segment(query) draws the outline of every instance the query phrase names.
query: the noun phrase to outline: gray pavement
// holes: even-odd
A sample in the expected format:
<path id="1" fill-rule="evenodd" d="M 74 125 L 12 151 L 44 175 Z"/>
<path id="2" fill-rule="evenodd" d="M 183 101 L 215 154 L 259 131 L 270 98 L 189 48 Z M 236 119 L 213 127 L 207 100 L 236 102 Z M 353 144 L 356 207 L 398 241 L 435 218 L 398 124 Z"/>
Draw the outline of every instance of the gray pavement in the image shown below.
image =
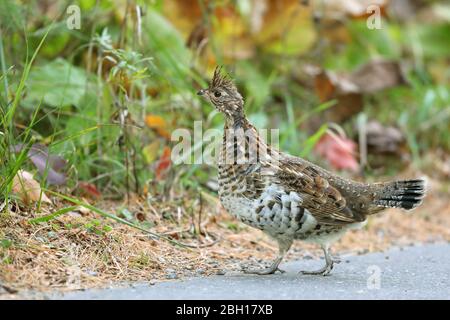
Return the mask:
<path id="1" fill-rule="evenodd" d="M 336 266 L 330 276 L 325 277 L 298 274 L 298 270 L 314 270 L 322 266 L 324 260 L 306 260 L 284 263 L 281 267 L 287 273 L 264 276 L 237 274 L 196 278 L 160 283 L 153 285 L 143 283 L 121 288 L 99 289 L 86 290 L 53 295 L 47 298 L 56 299 L 241 299 L 450 299 L 450 243 L 420 245 L 402 248 L 395 248 L 383 253 L 375 253 L 358 256 L 343 257 L 342 262 Z"/>

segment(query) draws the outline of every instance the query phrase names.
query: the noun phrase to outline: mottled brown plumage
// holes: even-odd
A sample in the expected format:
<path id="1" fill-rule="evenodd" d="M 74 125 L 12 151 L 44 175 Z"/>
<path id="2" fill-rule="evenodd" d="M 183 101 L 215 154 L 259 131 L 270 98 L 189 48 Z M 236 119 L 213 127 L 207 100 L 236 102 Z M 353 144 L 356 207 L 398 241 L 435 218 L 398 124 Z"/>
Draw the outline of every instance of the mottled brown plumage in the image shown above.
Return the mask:
<path id="1" fill-rule="evenodd" d="M 362 225 L 369 215 L 379 212 L 388 207 L 396 207 L 410 210 L 418 206 L 422 201 L 425 191 L 424 181 L 420 179 L 369 184 L 345 179 L 303 159 L 286 154 L 266 144 L 246 117 L 243 109 L 244 101 L 231 80 L 221 74 L 221 70 L 217 67 L 209 87 L 198 92 L 225 115 L 223 143 L 218 163 L 219 175 L 219 196 L 224 207 L 243 222 L 267 233 L 278 242 L 280 251 L 278 257 L 268 269 L 250 271 L 260 274 L 268 274 L 276 271 L 280 262 L 294 240 L 303 240 L 320 244 L 325 254 L 326 266 L 318 271 L 303 273 L 310 274 L 329 274 L 335 261 L 329 254 L 329 246 L 348 230 Z"/>

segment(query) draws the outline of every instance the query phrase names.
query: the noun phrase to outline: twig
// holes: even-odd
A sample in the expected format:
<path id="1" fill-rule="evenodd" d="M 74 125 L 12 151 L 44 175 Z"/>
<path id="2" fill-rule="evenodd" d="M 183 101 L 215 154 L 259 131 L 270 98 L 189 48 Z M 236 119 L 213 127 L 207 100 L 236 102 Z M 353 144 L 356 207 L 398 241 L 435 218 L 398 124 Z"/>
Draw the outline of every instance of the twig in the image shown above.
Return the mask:
<path id="1" fill-rule="evenodd" d="M 199 205 L 198 222 L 198 232 L 200 236 L 202 234 L 201 221 L 202 217 L 203 203 L 202 196 L 200 192 L 199 195 Z"/>

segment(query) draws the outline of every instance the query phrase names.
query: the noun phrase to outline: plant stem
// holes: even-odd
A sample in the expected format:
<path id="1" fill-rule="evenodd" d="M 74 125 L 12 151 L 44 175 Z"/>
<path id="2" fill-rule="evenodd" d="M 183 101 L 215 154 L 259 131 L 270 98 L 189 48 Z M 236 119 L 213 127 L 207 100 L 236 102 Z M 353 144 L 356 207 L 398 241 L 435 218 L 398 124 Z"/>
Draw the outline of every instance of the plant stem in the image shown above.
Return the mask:
<path id="1" fill-rule="evenodd" d="M 5 101 L 8 101 L 8 82 L 6 74 L 6 64 L 4 54 L 2 31 L 0 27 L 0 62 L 1 70 L 3 75 L 5 94 Z"/>

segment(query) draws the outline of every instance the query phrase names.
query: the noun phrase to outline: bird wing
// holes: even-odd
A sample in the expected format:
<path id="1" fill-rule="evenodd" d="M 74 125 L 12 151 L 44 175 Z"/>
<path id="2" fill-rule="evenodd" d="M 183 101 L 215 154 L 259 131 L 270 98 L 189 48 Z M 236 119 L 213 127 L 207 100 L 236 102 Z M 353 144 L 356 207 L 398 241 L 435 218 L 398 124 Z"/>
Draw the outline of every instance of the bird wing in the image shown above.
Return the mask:
<path id="1" fill-rule="evenodd" d="M 321 169 L 310 163 L 306 162 L 281 161 L 274 175 L 281 186 L 289 192 L 292 191 L 298 193 L 302 200 L 300 206 L 308 210 L 315 218 L 319 223 L 333 225 L 340 225 L 364 221 L 365 217 L 354 210 L 352 211 L 349 206 L 346 199 L 340 191 L 332 185 L 325 175 L 321 175 L 319 171 Z"/>

